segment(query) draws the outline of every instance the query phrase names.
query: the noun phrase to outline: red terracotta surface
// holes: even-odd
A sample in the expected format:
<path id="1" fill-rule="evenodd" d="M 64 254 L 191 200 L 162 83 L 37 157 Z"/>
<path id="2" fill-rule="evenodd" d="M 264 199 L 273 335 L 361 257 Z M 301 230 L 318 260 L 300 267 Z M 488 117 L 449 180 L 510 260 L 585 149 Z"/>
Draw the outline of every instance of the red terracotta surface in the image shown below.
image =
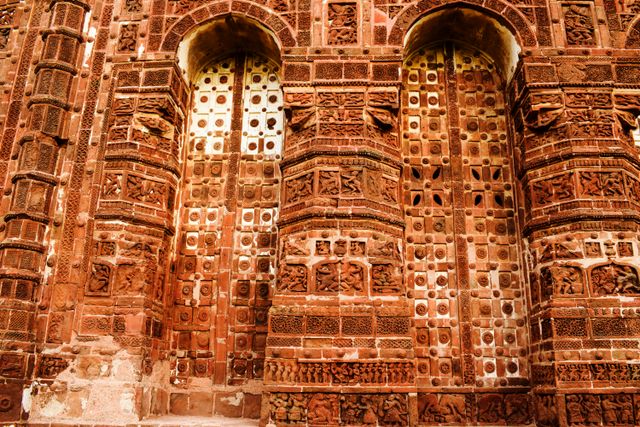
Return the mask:
<path id="1" fill-rule="evenodd" d="M 136 425 L 163 416 L 253 419 L 263 425 L 484 425 L 593 426 L 640 425 L 640 163 L 636 131 L 640 105 L 640 2 L 573 1 L 235 0 L 54 0 L 49 3 L 0 2 L 0 423 L 99 425 Z"/>

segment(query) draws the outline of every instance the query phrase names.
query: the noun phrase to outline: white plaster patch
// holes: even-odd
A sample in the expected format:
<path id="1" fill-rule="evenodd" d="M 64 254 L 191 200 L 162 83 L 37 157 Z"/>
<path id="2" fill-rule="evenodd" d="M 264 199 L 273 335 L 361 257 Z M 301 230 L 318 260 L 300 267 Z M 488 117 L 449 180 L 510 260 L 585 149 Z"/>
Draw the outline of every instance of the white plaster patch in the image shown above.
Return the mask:
<path id="1" fill-rule="evenodd" d="M 86 44 L 85 51 L 83 56 L 82 65 L 83 69 L 88 67 L 88 62 L 91 56 L 94 44 L 94 42 L 87 42 Z M 95 27 L 92 27 L 87 30 L 85 28 L 85 33 L 87 33 L 88 38 L 95 38 L 97 31 Z M 89 21 L 87 19 L 85 22 L 85 27 L 88 25 Z"/>
<path id="2" fill-rule="evenodd" d="M 237 392 L 234 397 L 225 397 L 221 398 L 221 400 L 226 401 L 229 405 L 236 406 L 240 406 L 242 402 L 243 393 L 239 392 Z"/>
<path id="3" fill-rule="evenodd" d="M 64 413 L 65 407 L 63 403 L 56 399 L 52 398 L 42 407 L 40 412 L 40 416 L 48 418 L 57 417 Z"/>
<path id="4" fill-rule="evenodd" d="M 134 404 L 134 398 L 133 393 L 129 392 L 123 392 L 120 397 L 120 406 L 121 410 L 125 413 L 133 413 L 135 405 Z"/>
<path id="5" fill-rule="evenodd" d="M 117 358 L 124 355 L 119 354 L 112 360 L 113 372 L 113 377 L 123 380 L 129 380 L 136 375 L 135 369 L 130 360 Z"/>
<path id="6" fill-rule="evenodd" d="M 199 279 L 196 279 L 195 282 L 192 292 L 192 298 L 195 300 L 199 301 L 200 297 L 201 283 Z"/>
<path id="7" fill-rule="evenodd" d="M 356 350 L 346 353 L 343 359 L 348 360 L 357 360 L 358 358 L 358 354 L 357 350 Z"/>
<path id="8" fill-rule="evenodd" d="M 33 382 L 29 387 L 23 390 L 22 403 L 22 408 L 24 412 L 30 412 L 32 403 L 32 398 L 31 400 L 32 392 L 32 388 L 33 388 L 35 384 Z"/>

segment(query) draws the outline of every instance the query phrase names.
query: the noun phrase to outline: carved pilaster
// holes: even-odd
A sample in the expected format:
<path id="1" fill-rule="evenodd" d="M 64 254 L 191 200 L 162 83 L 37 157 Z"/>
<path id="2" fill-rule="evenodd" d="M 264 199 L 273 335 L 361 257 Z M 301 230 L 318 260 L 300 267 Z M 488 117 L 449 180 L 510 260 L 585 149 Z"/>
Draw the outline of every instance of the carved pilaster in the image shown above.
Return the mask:
<path id="1" fill-rule="evenodd" d="M 589 416 L 590 409 L 614 404 L 597 392 L 618 382 L 633 383 L 634 360 L 638 355 L 635 341 L 639 335 L 635 308 L 640 302 L 638 235 L 640 220 L 638 151 L 631 136 L 638 112 L 638 96 L 635 90 L 614 89 L 600 85 L 600 80 L 610 72 L 611 64 L 584 65 L 567 57 L 555 64 L 526 64 L 521 71 L 531 83 L 514 83 L 514 126 L 519 152 L 519 175 L 525 202 L 523 227 L 527 243 L 531 307 L 530 318 L 533 365 L 532 378 L 539 403 L 546 407 L 566 408 L 566 413 L 538 407 L 538 421 L 544 425 L 550 423 L 549 414 L 555 413 L 561 421 L 571 424 L 597 422 Z M 595 394 L 554 395 L 559 391 L 569 393 L 590 383 Z M 537 87 L 533 83 L 544 74 L 549 81 L 561 82 Z M 565 8 L 565 14 L 576 16 L 583 11 Z M 622 396 L 618 407 L 622 408 L 632 396 Z M 605 424 L 622 422 L 608 415 Z"/>
<path id="2" fill-rule="evenodd" d="M 37 375 L 45 383 L 70 366 L 67 381 L 72 382 L 89 394 L 114 392 L 118 401 L 124 402 L 121 417 L 131 419 L 154 413 L 161 414 L 167 410 L 159 404 L 149 405 L 150 401 L 158 402 L 159 383 L 153 379 L 154 370 L 161 366 L 168 370 L 167 346 L 166 290 L 175 225 L 176 186 L 181 174 L 179 155 L 184 131 L 183 126 L 185 85 L 174 64 L 166 63 L 148 64 L 146 69 L 117 65 L 112 68 L 115 77 L 104 117 L 102 140 L 96 139 L 97 157 L 92 169 L 93 195 L 88 201 L 87 216 L 86 274 L 81 276 L 81 289 L 75 294 L 63 283 L 55 283 L 46 341 L 49 345 L 72 344 L 57 348 L 39 361 Z M 34 401 L 32 414 L 34 418 L 45 416 L 41 411 L 53 399 L 73 400 L 73 396 L 63 393 L 55 397 L 51 388 L 43 385 Z M 88 418 L 102 418 L 104 411 L 100 398 L 84 407 Z M 67 335 L 66 318 L 69 312 L 76 326 L 76 336 Z M 117 372 L 123 365 L 132 372 L 127 376 L 118 376 Z M 66 365 L 55 371 L 47 366 L 60 362 Z M 64 245 L 60 256 L 69 256 Z M 69 412 L 64 412 L 63 416 L 75 416 Z"/>
<path id="3" fill-rule="evenodd" d="M 281 164 L 283 179 L 279 225 L 279 265 L 273 305 L 270 311 L 265 383 L 269 391 L 282 390 L 285 383 L 303 393 L 271 393 L 268 402 L 271 420 L 278 422 L 341 423 L 408 422 L 412 410 L 408 392 L 415 389 L 415 372 L 413 347 L 412 298 L 408 299 L 403 262 L 403 227 L 399 184 L 401 167 L 397 133 L 398 91 L 396 86 L 295 87 L 285 85 L 285 106 L 289 120 L 284 159 Z M 349 394 L 368 390 L 370 394 Z"/>
<path id="4" fill-rule="evenodd" d="M 11 183 L 5 193 L 11 195 L 10 207 L 4 216 L 4 232 L 0 247 L 0 293 L 3 299 L 3 318 L 8 319 L 0 338 L 0 350 L 19 350 L 19 353 L 2 353 L 0 358 L 8 360 L 9 365 L 25 374 L 31 373 L 34 361 L 29 356 L 34 350 L 37 329 L 35 319 L 37 302 L 42 298 L 42 285 L 48 248 L 48 242 L 59 178 L 59 159 L 68 137 L 66 129 L 73 96 L 71 92 L 77 71 L 77 63 L 84 38 L 82 33 L 85 14 L 90 8 L 88 4 L 78 1 L 63 1 L 51 1 L 49 28 L 42 33 L 43 50 L 34 69 L 34 89 L 27 103 L 28 107 L 26 129 L 15 145 L 14 157 L 17 161 L 17 168 L 10 178 Z M 10 408 L 12 420 L 16 420 L 20 415 L 20 394 L 1 393 L 4 405 Z M 63 322 L 71 322 L 70 313 L 61 314 L 58 323 L 48 326 L 52 334 L 60 330 Z M 4 32 L 0 44 L 5 46 L 10 33 Z M 2 389 L 12 386 L 3 384 Z"/>

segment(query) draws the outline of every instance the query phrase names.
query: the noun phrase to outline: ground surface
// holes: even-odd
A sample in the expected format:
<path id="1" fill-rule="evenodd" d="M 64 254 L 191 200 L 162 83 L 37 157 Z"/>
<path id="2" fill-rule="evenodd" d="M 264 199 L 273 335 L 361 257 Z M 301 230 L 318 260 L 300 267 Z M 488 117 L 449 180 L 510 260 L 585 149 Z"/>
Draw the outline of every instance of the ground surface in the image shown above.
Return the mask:
<path id="1" fill-rule="evenodd" d="M 116 424 L 107 422 L 91 424 L 83 424 L 83 426 L 90 427 L 122 426 L 131 427 L 226 427 L 247 427 L 258 426 L 258 420 L 241 418 L 209 417 L 169 416 L 162 417 L 144 420 L 134 424 Z M 54 423 L 42 423 L 32 422 L 27 425 L 40 427 L 61 426 L 79 426 L 72 421 L 58 420 Z"/>

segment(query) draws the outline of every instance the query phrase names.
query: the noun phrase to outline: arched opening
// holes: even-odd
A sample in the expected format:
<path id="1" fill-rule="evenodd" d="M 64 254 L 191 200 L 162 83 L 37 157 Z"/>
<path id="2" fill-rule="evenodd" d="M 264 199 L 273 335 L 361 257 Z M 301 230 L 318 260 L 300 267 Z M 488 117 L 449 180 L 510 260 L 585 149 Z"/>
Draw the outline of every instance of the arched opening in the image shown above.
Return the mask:
<path id="1" fill-rule="evenodd" d="M 177 54 L 180 65 L 189 81 L 193 82 L 198 73 L 211 62 L 212 58 L 233 55 L 239 52 L 258 54 L 280 64 L 280 47 L 275 36 L 267 28 L 256 21 L 241 15 L 229 14 L 222 18 L 213 20 L 199 27 L 186 36 L 179 45 Z"/>
<path id="2" fill-rule="evenodd" d="M 282 93 L 278 76 L 279 66 L 262 55 L 240 52 L 233 55 L 218 58 L 202 68 L 194 80 L 189 135 L 195 146 L 201 146 L 207 155 L 230 154 L 239 149 L 233 146 L 234 140 L 232 132 L 240 132 L 240 142 L 239 153 L 244 155 L 261 156 L 261 160 L 276 160 L 280 158 L 283 137 L 282 130 L 283 120 Z"/>
<path id="3" fill-rule="evenodd" d="M 447 8 L 428 15 L 415 24 L 406 35 L 404 40 L 405 52 L 405 57 L 409 57 L 415 50 L 434 43 L 448 40 L 476 47 L 486 53 L 493 61 L 499 74 L 503 77 L 506 84 L 510 80 L 517 66 L 521 49 L 513 33 L 497 20 L 484 13 L 468 8 Z"/>
<path id="4" fill-rule="evenodd" d="M 420 22 L 409 32 L 403 69 L 402 118 L 402 147 L 405 166 L 403 187 L 406 219 L 406 258 L 409 281 L 415 292 L 417 337 L 417 353 L 431 355 L 417 365 L 429 367 L 418 371 L 418 384 L 425 386 L 484 386 L 497 387 L 527 383 L 529 374 L 526 354 L 520 351 L 528 346 L 525 316 L 525 291 L 515 197 L 516 184 L 506 116 L 505 81 L 512 76 L 518 57 L 518 46 L 513 35 L 495 21 L 474 10 L 453 9 L 439 11 Z M 425 409 L 420 415 L 423 422 L 437 422 L 439 415 Z M 420 395 L 419 407 L 429 407 L 426 394 Z M 417 310 L 421 304 L 434 310 Z"/>
<path id="5" fill-rule="evenodd" d="M 241 393 L 258 385 L 247 385 L 261 380 L 265 353 L 268 308 L 275 275 L 276 221 L 278 213 L 280 188 L 279 161 L 281 157 L 284 124 L 283 97 L 279 76 L 279 54 L 275 40 L 260 25 L 229 14 L 226 18 L 205 25 L 186 38 L 179 47 L 180 63 L 192 87 L 184 152 L 174 282 L 174 335 L 172 348 L 177 350 L 176 377 L 191 383 L 191 377 L 200 377 L 188 388 L 188 393 L 212 393 L 216 384 L 226 384 L 225 390 Z"/>

